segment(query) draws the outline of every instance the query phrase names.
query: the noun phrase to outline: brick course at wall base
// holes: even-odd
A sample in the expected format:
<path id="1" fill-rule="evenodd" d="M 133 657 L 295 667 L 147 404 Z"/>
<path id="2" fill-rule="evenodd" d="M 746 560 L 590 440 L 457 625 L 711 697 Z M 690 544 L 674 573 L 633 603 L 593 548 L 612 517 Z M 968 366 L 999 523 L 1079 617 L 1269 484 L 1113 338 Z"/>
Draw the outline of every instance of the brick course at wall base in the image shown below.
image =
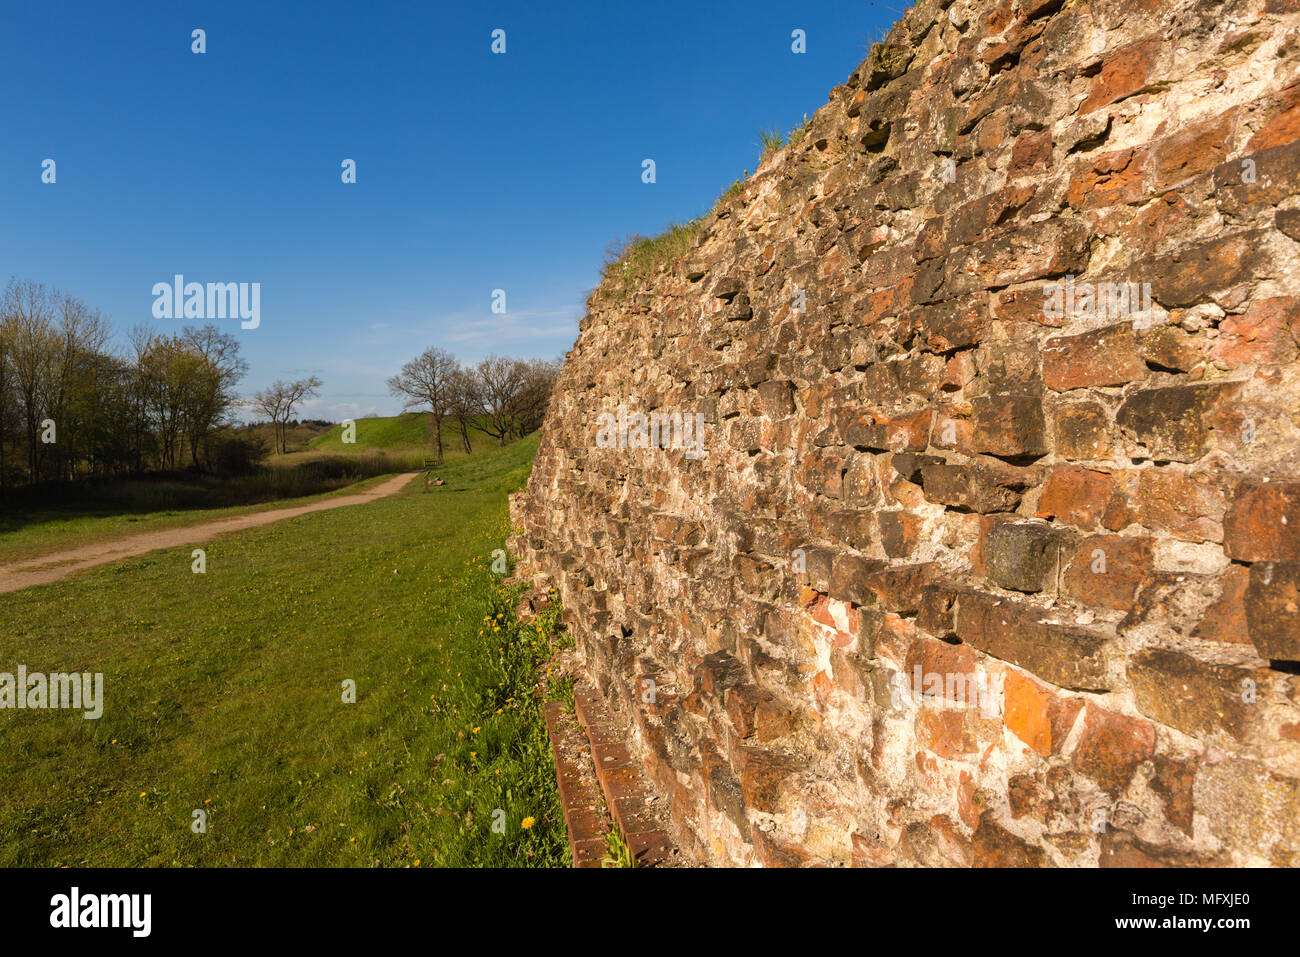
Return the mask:
<path id="1" fill-rule="evenodd" d="M 552 401 L 530 484 L 512 500 L 516 551 L 544 584 L 558 587 L 590 680 L 632 729 L 631 748 L 670 807 L 675 841 L 700 861 L 732 865 L 1116 866 L 1300 864 L 1300 4 L 1294 0 L 924 1 L 910 11 L 811 121 L 805 136 L 777 153 L 703 221 L 692 249 L 629 292 L 608 281 L 593 294 Z M 597 415 L 629 410 L 704 414 L 700 457 L 675 448 L 598 448 Z M 964 694 L 978 675 L 993 699 Z"/>

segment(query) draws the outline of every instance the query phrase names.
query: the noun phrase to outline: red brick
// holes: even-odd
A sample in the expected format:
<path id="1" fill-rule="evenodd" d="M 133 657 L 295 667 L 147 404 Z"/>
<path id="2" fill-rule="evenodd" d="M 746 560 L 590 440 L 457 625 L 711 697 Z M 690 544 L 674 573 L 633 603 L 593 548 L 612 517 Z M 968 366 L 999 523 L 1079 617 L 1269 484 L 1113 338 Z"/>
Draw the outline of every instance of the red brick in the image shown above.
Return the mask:
<path id="1" fill-rule="evenodd" d="M 1250 576 L 1249 569 L 1243 566 L 1232 566 L 1223 574 L 1220 595 L 1207 609 L 1201 621 L 1192 632 L 1193 636 L 1204 640 L 1237 643 L 1249 642 L 1246 617 L 1245 596 Z"/>
<path id="2" fill-rule="evenodd" d="M 1227 157 L 1236 125 L 1236 110 L 1232 109 L 1225 114 L 1192 124 L 1168 137 L 1154 149 L 1155 179 L 1154 185 L 1157 190 L 1163 190 L 1214 168 Z"/>
<path id="3" fill-rule="evenodd" d="M 991 820 L 987 814 L 982 817 L 972 839 L 974 853 L 974 867 L 994 867 L 998 868 L 1021 867 L 1043 867 L 1049 864 L 1044 851 L 1027 843 Z"/>
<path id="4" fill-rule="evenodd" d="M 948 591 L 953 615 L 953 630 L 963 641 L 988 654 L 1021 667 L 1061 687 L 1076 690 L 1108 690 L 1110 681 L 1106 650 L 1111 637 L 1108 633 L 1048 620 L 1043 608 L 968 588 L 939 586 Z"/>
<path id="5" fill-rule="evenodd" d="M 1299 311 L 1296 297 L 1278 297 L 1252 303 L 1244 315 L 1224 317 L 1219 326 L 1220 334 L 1210 355 L 1231 369 L 1250 364 L 1280 365 L 1293 362 L 1297 355 L 1297 346 L 1291 329 Z"/>
<path id="6" fill-rule="evenodd" d="M 1228 505 L 1223 488 L 1208 478 L 1170 468 L 1149 468 L 1140 471 L 1138 493 L 1134 501 L 1137 522 L 1153 530 L 1166 532 L 1184 541 L 1197 542 L 1221 542 L 1223 538 L 1223 519 Z"/>
<path id="7" fill-rule="evenodd" d="M 1008 322 L 1030 322 L 1050 327 L 1061 326 L 1067 321 L 1065 317 L 1050 317 L 1046 315 L 1045 305 L 1047 301 L 1044 284 L 1036 283 L 1031 286 L 999 290 L 994 297 L 991 309 L 993 318 Z"/>
<path id="8" fill-rule="evenodd" d="M 928 695 L 936 687 L 927 680 L 928 676 L 939 675 L 943 688 L 939 698 L 957 704 L 967 704 L 957 686 L 957 682 L 949 677 L 961 676 L 964 688 L 971 687 L 976 671 L 974 652 L 968 646 L 952 644 L 924 636 L 918 636 L 909 649 L 904 664 L 904 673 L 910 692 L 915 695 Z M 916 682 L 916 670 L 919 666 L 921 673 L 921 684 Z"/>
<path id="9" fill-rule="evenodd" d="M 1007 175 L 1013 177 L 1029 174 L 1036 170 L 1043 169 L 1049 165 L 1052 157 L 1052 142 L 1050 129 L 1037 132 L 1027 131 L 1018 137 L 1012 149 L 1011 165 Z"/>
<path id="10" fill-rule="evenodd" d="M 851 860 L 853 867 L 864 867 L 875 868 L 886 867 L 894 862 L 894 854 L 882 840 L 864 833 L 855 831 L 851 836 L 852 855 Z"/>
<path id="11" fill-rule="evenodd" d="M 1141 349 L 1144 360 L 1166 369 L 1188 372 L 1207 359 L 1214 342 L 1203 335 L 1194 335 L 1175 325 L 1166 325 L 1147 332 L 1141 343 Z"/>
<path id="12" fill-rule="evenodd" d="M 1048 718 L 1049 692 L 1014 669 L 1006 669 L 1004 683 L 1004 720 L 1007 728 L 1041 756 L 1049 756 L 1052 752 L 1051 727 Z"/>
<path id="13" fill-rule="evenodd" d="M 1252 154 L 1275 146 L 1284 145 L 1300 140 L 1300 84 L 1289 88 L 1282 93 L 1279 99 L 1279 109 L 1251 138 L 1246 145 L 1246 151 Z"/>
<path id="14" fill-rule="evenodd" d="M 1083 700 L 1059 695 L 1016 670 L 1008 668 L 1005 672 L 1004 687 L 1004 720 L 1007 728 L 1040 755 L 1046 757 L 1059 752 L 1074 725 L 1083 705 Z"/>
<path id="15" fill-rule="evenodd" d="M 1046 452 L 1045 425 L 1040 395 L 1028 394 L 995 393 L 971 398 L 971 405 L 973 409 L 969 446 L 961 450 L 975 454 L 988 454 L 996 456 L 1037 456 Z"/>
<path id="16" fill-rule="evenodd" d="M 1224 520 L 1224 548 L 1229 557 L 1243 562 L 1272 561 L 1300 561 L 1300 482 L 1269 482 L 1244 486 L 1230 505 Z"/>
<path id="17" fill-rule="evenodd" d="M 1269 660 L 1300 661 L 1300 562 L 1260 562 L 1251 566 L 1245 601 L 1249 637 L 1262 657 Z"/>
<path id="18" fill-rule="evenodd" d="M 774 813 L 785 810 L 784 803 L 785 797 L 795 785 L 791 775 L 797 768 L 792 759 L 762 748 L 745 746 L 736 749 L 740 767 L 739 779 L 745 805 L 749 809 L 765 813 Z"/>
<path id="19" fill-rule="evenodd" d="M 1203 867 L 1213 862 L 1195 853 L 1164 845 L 1154 845 L 1137 839 L 1118 829 L 1109 828 L 1100 836 L 1101 848 L 1098 866 L 1102 868 L 1144 869 L 1173 867 L 1178 868 Z"/>
<path id="20" fill-rule="evenodd" d="M 1090 703 L 1086 706 L 1082 735 L 1072 757 L 1075 769 L 1091 777 L 1112 797 L 1118 798 L 1126 791 L 1139 765 L 1153 756 L 1155 744 L 1155 728 L 1151 723 L 1105 710 Z"/>
<path id="21" fill-rule="evenodd" d="M 1196 771 L 1195 763 L 1178 760 L 1164 755 L 1156 755 L 1154 759 L 1155 772 L 1148 786 L 1161 798 L 1166 819 L 1189 837 L 1193 837 L 1194 786 Z"/>
<path id="22" fill-rule="evenodd" d="M 910 555 L 919 543 L 921 524 L 919 517 L 907 511 L 898 510 L 876 511 L 875 516 L 879 529 L 881 544 L 889 558 L 904 558 Z"/>
<path id="23" fill-rule="evenodd" d="M 1151 648 L 1137 653 L 1128 661 L 1127 670 L 1137 709 L 1154 720 L 1200 738 L 1221 731 L 1241 741 L 1249 737 L 1258 722 L 1260 709 L 1258 705 L 1243 700 L 1243 681 L 1250 680 L 1262 687 L 1268 673 L 1260 670 L 1235 667 L 1207 662 L 1174 650 Z"/>
<path id="24" fill-rule="evenodd" d="M 925 497 L 929 500 L 943 504 L 962 507 L 981 513 L 1013 511 L 1020 500 L 1023 488 L 1032 483 L 1032 476 L 1028 470 L 991 462 L 978 462 L 972 465 L 925 463 L 922 468 L 922 481 Z"/>
<path id="25" fill-rule="evenodd" d="M 1145 195 L 1145 167 L 1149 153 L 1144 149 L 1126 149 L 1100 155 L 1091 159 L 1088 166 L 1071 177 L 1067 198 L 1070 205 L 1083 210 L 1136 202 Z"/>
<path id="26" fill-rule="evenodd" d="M 866 588 L 879 599 L 888 610 L 906 615 L 915 614 L 920 604 L 922 587 L 937 578 L 941 571 L 936 562 L 898 565 L 881 569 L 868 574 L 865 580 Z"/>
<path id="27" fill-rule="evenodd" d="M 910 295 L 914 280 L 910 275 L 900 282 L 888 288 L 869 294 L 866 298 L 861 316 L 862 324 L 869 325 L 888 316 L 896 315 L 910 305 Z"/>
<path id="28" fill-rule="evenodd" d="M 977 746 L 973 737 L 966 732 L 963 711 L 931 708 L 921 708 L 917 716 L 918 739 L 922 746 L 940 758 L 954 759 L 973 752 Z"/>
<path id="29" fill-rule="evenodd" d="M 1101 460 L 1110 458 L 1113 441 L 1110 434 L 1110 421 L 1104 408 L 1095 401 L 1065 403 L 1054 409 L 1054 430 L 1056 451 L 1061 457 L 1078 460 Z"/>
<path id="30" fill-rule="evenodd" d="M 1104 62 L 1098 75 L 1093 78 L 1089 95 L 1078 110 L 1080 115 L 1086 114 L 1139 91 L 1146 85 L 1163 42 L 1158 37 L 1131 44 L 1118 50 Z"/>
<path id="31" fill-rule="evenodd" d="M 1129 522 L 1128 509 L 1120 487 L 1109 472 L 1075 466 L 1059 466 L 1052 471 L 1044 487 L 1035 513 L 1036 517 L 1053 519 L 1061 523 L 1087 529 L 1099 526 L 1114 530 L 1125 527 Z"/>
<path id="32" fill-rule="evenodd" d="M 794 709 L 772 697 L 764 697 L 757 703 L 754 714 L 754 722 L 755 736 L 758 741 L 766 743 L 790 734 L 798 727 L 798 716 Z"/>
<path id="33" fill-rule="evenodd" d="M 1171 190 L 1160 197 L 1159 201 L 1147 204 L 1121 228 L 1118 238 L 1125 247 L 1148 248 L 1159 243 L 1167 237 L 1186 227 L 1187 222 L 1193 218 L 1193 209 L 1177 190 Z M 1130 213 L 1130 207 L 1120 207 L 1112 211 L 1124 217 Z"/>
<path id="34" fill-rule="evenodd" d="M 1081 540 L 1063 577 L 1063 593 L 1088 605 L 1115 610 L 1126 610 L 1131 607 L 1139 587 L 1154 573 L 1153 539 L 1144 536 L 1096 535 Z"/>
<path id="35" fill-rule="evenodd" d="M 756 730 L 755 712 L 759 704 L 767 695 L 752 685 L 740 685 L 726 689 L 724 696 L 725 709 L 738 734 L 742 739 L 752 736 Z"/>
<path id="36" fill-rule="evenodd" d="M 836 624 L 830 613 L 830 600 L 828 595 L 816 594 L 812 601 L 805 604 L 805 611 L 815 621 L 826 626 L 834 628 Z"/>
<path id="37" fill-rule="evenodd" d="M 930 832 L 934 840 L 936 848 L 945 859 L 959 867 L 970 867 L 973 863 L 973 849 L 969 838 L 965 837 L 951 819 L 943 815 L 934 815 L 928 822 Z"/>
<path id="38" fill-rule="evenodd" d="M 1117 423 L 1139 443 L 1144 445 L 1152 459 L 1194 463 L 1210 448 L 1211 420 L 1223 410 L 1230 408 L 1242 388 L 1242 383 L 1217 381 L 1139 389 L 1128 394 L 1115 415 Z"/>
<path id="39" fill-rule="evenodd" d="M 1046 385 L 1053 390 L 1060 391 L 1089 387 L 1121 385 L 1145 377 L 1147 369 L 1139 354 L 1131 322 L 1126 322 L 1073 336 L 1050 339 L 1043 346 L 1043 374 Z"/>

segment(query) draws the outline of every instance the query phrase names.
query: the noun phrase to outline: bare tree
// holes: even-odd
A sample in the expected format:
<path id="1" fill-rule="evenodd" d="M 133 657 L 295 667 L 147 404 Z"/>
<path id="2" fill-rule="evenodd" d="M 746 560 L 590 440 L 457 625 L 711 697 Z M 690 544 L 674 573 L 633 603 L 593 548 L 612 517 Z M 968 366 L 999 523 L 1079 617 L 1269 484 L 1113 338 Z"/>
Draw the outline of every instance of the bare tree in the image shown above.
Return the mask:
<path id="1" fill-rule="evenodd" d="M 312 376 L 307 379 L 297 380 L 289 384 L 286 393 L 281 435 L 282 436 L 281 449 L 282 453 L 286 450 L 284 446 L 285 436 L 285 426 L 289 420 L 293 418 L 294 407 L 306 399 L 318 396 L 322 382 L 319 377 Z"/>
<path id="2" fill-rule="evenodd" d="M 520 360 L 490 355 L 476 366 L 474 371 L 481 391 L 481 413 L 474 427 L 498 439 L 498 445 L 504 445 L 507 437 L 513 433 L 519 395 L 524 386 L 527 370 L 527 365 Z"/>
<path id="3" fill-rule="evenodd" d="M 273 431 L 273 443 L 275 451 L 280 451 L 280 423 L 283 412 L 285 399 L 283 382 L 278 381 L 271 386 L 256 393 L 246 401 L 246 405 L 267 418 L 272 423 Z"/>
<path id="4" fill-rule="evenodd" d="M 513 405 L 512 423 L 515 435 L 521 438 L 541 427 L 555 382 L 559 375 L 562 364 L 562 360 L 550 360 L 532 359 L 524 362 L 523 381 Z"/>
<path id="5" fill-rule="evenodd" d="M 448 352 L 442 349 L 431 347 L 415 358 L 404 364 L 398 374 L 388 380 L 388 387 L 395 396 L 404 398 L 404 408 L 428 406 L 432 416 L 436 450 L 438 459 L 443 457 L 441 425 L 450 405 L 451 381 L 458 367 L 457 360 Z"/>
<path id="6" fill-rule="evenodd" d="M 470 371 L 458 365 L 449 380 L 448 413 L 456 420 L 466 454 L 473 454 L 469 436 L 469 429 L 474 419 L 481 411 L 481 391 L 475 375 Z"/>
<path id="7" fill-rule="evenodd" d="M 281 454 L 287 451 L 287 423 L 292 418 L 293 408 L 306 398 L 316 396 L 322 383 L 317 376 L 288 383 L 278 380 L 269 387 L 255 394 L 248 404 L 254 409 L 267 416 L 272 423 L 276 447 Z"/>

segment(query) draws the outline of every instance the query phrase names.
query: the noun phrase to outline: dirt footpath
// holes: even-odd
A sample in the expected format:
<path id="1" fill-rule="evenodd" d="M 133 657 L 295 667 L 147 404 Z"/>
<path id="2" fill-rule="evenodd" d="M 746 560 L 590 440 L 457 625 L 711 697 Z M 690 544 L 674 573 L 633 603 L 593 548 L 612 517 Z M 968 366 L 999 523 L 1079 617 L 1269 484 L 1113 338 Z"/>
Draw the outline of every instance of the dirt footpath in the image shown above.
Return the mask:
<path id="1" fill-rule="evenodd" d="M 206 543 L 223 534 L 259 526 L 313 512 L 370 502 L 396 493 L 412 480 L 413 474 L 407 472 L 362 492 L 341 496 L 302 506 L 264 511 L 251 514 L 136 535 L 115 540 L 52 553 L 0 567 L 0 593 L 57 581 L 88 568 L 144 554 L 154 550 Z"/>

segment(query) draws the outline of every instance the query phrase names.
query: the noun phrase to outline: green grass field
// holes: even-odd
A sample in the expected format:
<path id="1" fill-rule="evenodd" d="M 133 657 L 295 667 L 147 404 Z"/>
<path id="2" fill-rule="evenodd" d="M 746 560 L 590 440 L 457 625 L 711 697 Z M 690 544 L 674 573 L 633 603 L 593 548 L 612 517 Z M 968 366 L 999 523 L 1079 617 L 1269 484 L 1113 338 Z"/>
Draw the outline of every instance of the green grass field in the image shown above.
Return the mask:
<path id="1" fill-rule="evenodd" d="M 510 596 L 490 566 L 508 531 L 505 495 L 524 481 L 538 440 L 534 437 L 445 467 L 446 486 L 424 495 L 418 480 L 394 497 L 280 522 L 210 544 L 205 575 L 191 573 L 189 549 L 165 550 L 58 582 L 0 596 L 0 670 L 103 672 L 105 713 L 96 721 L 70 710 L 0 710 L 7 759 L 0 766 L 0 865 L 546 866 L 566 864 L 565 837 L 534 675 L 552 651 L 554 614 L 525 628 L 512 619 Z M 206 834 L 192 829 L 196 809 L 207 813 Z M 356 703 L 342 701 L 346 680 L 355 681 Z"/>
<path id="2" fill-rule="evenodd" d="M 433 455 L 428 415 L 408 412 L 398 416 L 357 420 L 357 443 L 342 443 L 340 425 L 321 433 L 315 425 L 304 424 L 291 431 L 290 452 L 272 455 L 257 473 L 229 478 L 199 474 L 164 477 L 125 477 L 98 485 L 82 494 L 64 496 L 69 500 L 21 502 L 0 508 L 0 563 L 32 558 L 66 548 L 260 510 L 302 504 L 330 494 L 347 494 L 397 472 L 416 470 Z M 454 423 L 443 423 L 444 466 L 467 459 Z M 496 441 L 471 431 L 474 456 L 499 450 Z"/>

